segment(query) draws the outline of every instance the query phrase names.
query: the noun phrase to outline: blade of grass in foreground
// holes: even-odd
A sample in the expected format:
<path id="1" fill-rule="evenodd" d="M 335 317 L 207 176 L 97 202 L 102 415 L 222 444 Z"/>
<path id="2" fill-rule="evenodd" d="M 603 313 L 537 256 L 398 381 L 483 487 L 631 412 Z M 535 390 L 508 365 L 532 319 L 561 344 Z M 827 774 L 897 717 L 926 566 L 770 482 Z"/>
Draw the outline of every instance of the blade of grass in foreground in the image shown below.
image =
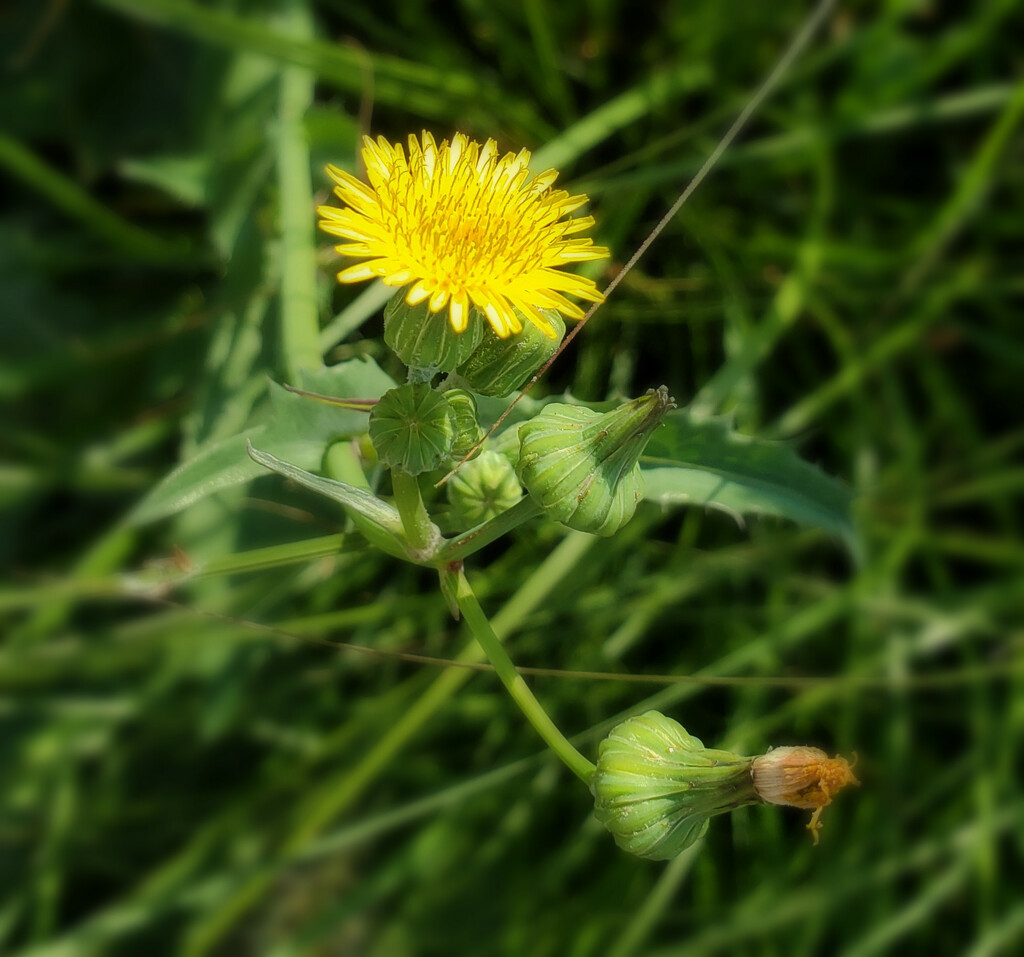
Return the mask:
<path id="1" fill-rule="evenodd" d="M 121 255 L 133 260 L 163 264 L 188 262 L 194 264 L 195 258 L 187 243 L 172 242 L 158 237 L 118 216 L 63 174 L 46 163 L 12 137 L 0 131 L 0 165 L 23 183 L 37 192 L 67 216 L 78 221 L 89 231 L 114 247 Z"/>
<path id="2" fill-rule="evenodd" d="M 321 364 L 316 288 L 316 254 L 314 244 L 314 215 L 309 152 L 302 120 L 313 101 L 314 81 L 312 72 L 300 66 L 290 66 L 281 70 L 277 132 L 277 162 L 282 258 L 280 323 L 281 327 L 281 361 L 289 381 L 298 383 L 302 369 L 318 369 Z M 286 0 L 281 15 L 281 34 L 300 40 L 308 40 L 312 34 L 312 18 L 305 0 Z"/>

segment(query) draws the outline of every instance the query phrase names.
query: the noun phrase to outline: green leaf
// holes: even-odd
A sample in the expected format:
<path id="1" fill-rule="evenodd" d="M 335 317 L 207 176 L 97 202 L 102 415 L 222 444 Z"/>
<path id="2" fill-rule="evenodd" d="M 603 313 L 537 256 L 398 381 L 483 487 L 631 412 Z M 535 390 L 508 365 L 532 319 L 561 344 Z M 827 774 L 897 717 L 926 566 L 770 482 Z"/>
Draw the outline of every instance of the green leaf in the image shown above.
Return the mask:
<path id="1" fill-rule="evenodd" d="M 119 172 L 126 178 L 158 188 L 187 206 L 199 207 L 206 199 L 206 183 L 209 176 L 209 159 L 199 154 L 179 156 L 169 155 L 126 160 L 119 165 Z"/>
<path id="2" fill-rule="evenodd" d="M 131 516 L 132 523 L 141 524 L 173 514 L 216 491 L 245 482 L 264 474 L 263 469 L 247 455 L 247 445 L 250 440 L 265 450 L 301 468 L 311 469 L 319 466 L 327 445 L 334 441 L 362 434 L 367 428 L 366 412 L 338 408 L 291 392 L 272 381 L 269 385 L 269 406 L 263 414 L 267 421 L 205 447 L 194 457 L 171 472 L 137 505 Z M 331 367 L 302 373 L 300 383 L 302 389 L 339 398 L 377 398 L 395 384 L 371 359 L 355 359 Z"/>
<path id="3" fill-rule="evenodd" d="M 248 454 L 254 462 L 278 473 L 313 491 L 339 502 L 354 513 L 353 517 L 361 531 L 372 543 L 398 557 L 407 557 L 403 546 L 405 536 L 401 518 L 397 510 L 368 491 L 346 483 L 314 474 L 253 447 L 251 443 L 247 447 Z"/>
<path id="4" fill-rule="evenodd" d="M 649 443 L 641 461 L 647 499 L 663 505 L 696 504 L 721 509 L 738 517 L 748 514 L 774 515 L 819 528 L 841 538 L 854 553 L 859 549 L 851 512 L 852 493 L 843 485 L 800 458 L 787 446 L 734 432 L 723 418 L 699 418 L 684 410 L 669 415 Z"/>

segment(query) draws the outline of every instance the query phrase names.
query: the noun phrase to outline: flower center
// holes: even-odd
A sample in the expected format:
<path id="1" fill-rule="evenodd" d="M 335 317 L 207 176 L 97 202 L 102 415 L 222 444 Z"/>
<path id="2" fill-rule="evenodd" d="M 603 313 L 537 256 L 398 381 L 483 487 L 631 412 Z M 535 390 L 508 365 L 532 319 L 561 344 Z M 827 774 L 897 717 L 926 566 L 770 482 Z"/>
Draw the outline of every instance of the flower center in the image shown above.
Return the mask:
<path id="1" fill-rule="evenodd" d="M 485 165 L 483 169 L 462 162 L 448 172 L 440 162 L 432 168 L 397 168 L 378 192 L 382 211 L 392 222 L 396 256 L 418 275 L 431 278 L 438 288 L 471 288 L 513 279 L 542 266 L 542 249 L 561 238 L 562 230 L 542 213 L 541 192 L 521 191 L 529 176 L 525 168 L 504 171 L 503 175 Z"/>

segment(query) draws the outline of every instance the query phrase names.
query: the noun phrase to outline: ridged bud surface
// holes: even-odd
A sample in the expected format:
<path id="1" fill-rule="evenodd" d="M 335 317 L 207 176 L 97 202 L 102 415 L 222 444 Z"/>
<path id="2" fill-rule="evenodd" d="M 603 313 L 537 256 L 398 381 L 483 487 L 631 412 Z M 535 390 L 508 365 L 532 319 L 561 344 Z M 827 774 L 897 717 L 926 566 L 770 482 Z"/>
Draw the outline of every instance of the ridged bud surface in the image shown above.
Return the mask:
<path id="1" fill-rule="evenodd" d="M 463 332 L 457 334 L 450 324 L 446 309 L 434 314 L 430 312 L 427 301 L 411 306 L 406 303 L 404 289 L 394 296 L 386 306 L 384 314 L 384 341 L 407 366 L 433 372 L 450 372 L 472 355 L 482 339 L 484 322 L 471 320 Z"/>
<path id="2" fill-rule="evenodd" d="M 455 438 L 450 454 L 453 464 L 460 462 L 466 455 L 470 454 L 483 439 L 484 433 L 478 422 L 476 401 L 471 393 L 462 389 L 453 389 L 442 393 L 451 406 L 455 419 Z"/>
<path id="3" fill-rule="evenodd" d="M 558 404 L 547 405 L 537 416 L 519 426 L 520 452 L 517 469 L 522 484 L 552 519 L 576 530 L 605 536 L 612 535 L 630 519 L 643 495 L 643 481 L 638 460 L 653 431 L 674 404 L 666 389 L 662 387 L 606 413 L 598 413 L 584 407 Z"/>
<path id="4" fill-rule="evenodd" d="M 442 395 L 423 384 L 407 384 L 390 390 L 383 395 L 370 413 L 369 422 L 369 436 L 381 462 L 391 468 L 397 468 L 414 475 L 438 468 L 451 452 L 456 432 L 455 416 L 450 405 Z"/>
<path id="5" fill-rule="evenodd" d="M 453 519 L 460 528 L 468 529 L 491 519 L 515 505 L 521 499 L 523 492 L 512 466 L 504 456 L 492 451 L 484 451 L 476 458 L 466 463 L 451 477 L 446 486 Z"/>
<path id="6" fill-rule="evenodd" d="M 600 745 L 598 762 L 591 783 L 597 818 L 613 835 L 620 848 L 641 857 L 661 861 L 675 857 L 703 835 L 712 816 L 760 801 L 751 779 L 751 758 L 707 748 L 675 721 L 653 710 L 619 724 Z"/>
<path id="7" fill-rule="evenodd" d="M 525 321 L 521 332 L 500 339 L 490 328 L 484 330 L 482 341 L 469 358 L 458 367 L 457 373 L 474 391 L 487 396 L 504 397 L 519 389 L 555 352 L 564 337 L 565 327 L 559 312 L 552 310 L 540 310 L 551 326 L 554 336 L 550 337 L 530 321 Z"/>

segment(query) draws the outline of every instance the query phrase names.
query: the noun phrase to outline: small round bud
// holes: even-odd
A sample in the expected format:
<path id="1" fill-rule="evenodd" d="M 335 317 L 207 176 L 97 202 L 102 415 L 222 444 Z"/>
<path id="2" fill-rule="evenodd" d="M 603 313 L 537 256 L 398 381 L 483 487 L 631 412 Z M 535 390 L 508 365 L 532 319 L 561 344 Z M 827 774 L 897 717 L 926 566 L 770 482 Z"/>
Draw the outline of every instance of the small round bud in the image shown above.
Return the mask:
<path id="1" fill-rule="evenodd" d="M 539 310 L 550 325 L 550 336 L 532 322 L 524 320 L 522 330 L 505 338 L 498 337 L 489 327 L 484 330 L 482 341 L 470 357 L 458 367 L 457 373 L 474 391 L 487 396 L 504 397 L 519 389 L 555 352 L 564 337 L 565 327 L 559 313 L 554 310 Z"/>
<path id="2" fill-rule="evenodd" d="M 476 401 L 471 393 L 462 389 L 454 389 L 443 392 L 454 413 L 456 433 L 450 456 L 454 464 L 460 462 L 478 446 L 484 437 L 484 433 L 478 422 Z M 478 448 L 475 454 L 479 454 Z"/>
<path id="3" fill-rule="evenodd" d="M 451 372 L 469 357 L 481 342 L 485 323 L 471 316 L 466 329 L 457 333 L 449 323 L 447 309 L 433 314 L 426 300 L 412 307 L 405 300 L 405 290 L 400 290 L 387 304 L 384 314 L 384 337 L 387 344 L 406 365 L 413 368 L 426 370 L 428 377 L 437 372 Z"/>
<path id="4" fill-rule="evenodd" d="M 820 817 L 824 807 L 830 804 L 834 795 L 848 785 L 860 785 L 852 771 L 852 764 L 842 757 L 829 758 L 825 752 L 812 746 L 778 747 L 752 761 L 752 778 L 754 787 L 761 800 L 773 804 L 813 810 L 813 815 L 807 827 L 817 845 L 821 826 Z"/>
<path id="5" fill-rule="evenodd" d="M 673 858 L 705 834 L 710 817 L 759 801 L 751 779 L 751 759 L 729 752 L 708 749 L 675 721 L 653 710 L 619 724 L 600 745 L 598 762 L 591 782 L 596 817 L 611 832 L 620 848 L 643 858 L 661 860 Z"/>
<path id="6" fill-rule="evenodd" d="M 573 529 L 605 536 L 612 535 L 630 519 L 643 495 L 643 478 L 637 461 L 654 430 L 674 404 L 666 389 L 662 387 L 606 413 L 598 413 L 584 407 L 556 404 L 546 406 L 537 416 L 521 425 L 519 431 L 521 445 L 517 471 L 523 485 L 553 519 Z"/>
<path id="7" fill-rule="evenodd" d="M 491 519 L 515 505 L 522 498 L 522 490 L 512 466 L 504 456 L 492 451 L 484 451 L 476 458 L 466 463 L 451 477 L 446 486 L 448 498 L 452 508 L 452 517 L 460 528 L 468 529 Z"/>
<path id="8" fill-rule="evenodd" d="M 455 436 L 455 416 L 450 405 L 444 397 L 425 384 L 406 384 L 390 390 L 382 396 L 371 412 L 369 418 L 369 436 L 382 464 L 416 475 L 439 467 L 451 451 Z"/>

